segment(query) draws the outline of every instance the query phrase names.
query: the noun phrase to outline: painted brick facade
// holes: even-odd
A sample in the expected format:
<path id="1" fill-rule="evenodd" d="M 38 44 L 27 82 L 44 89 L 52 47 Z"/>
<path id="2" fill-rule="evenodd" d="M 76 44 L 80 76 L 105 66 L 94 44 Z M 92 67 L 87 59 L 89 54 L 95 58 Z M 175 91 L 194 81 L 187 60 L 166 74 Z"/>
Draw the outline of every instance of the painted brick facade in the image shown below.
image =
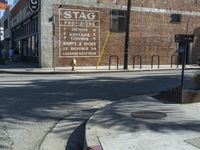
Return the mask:
<path id="1" fill-rule="evenodd" d="M 138 55 L 142 55 L 143 64 L 150 64 L 152 55 L 160 55 L 160 64 L 170 64 L 172 55 L 176 54 L 177 45 L 175 42 L 175 34 L 186 34 L 186 27 L 188 21 L 188 34 L 195 34 L 195 39 L 194 43 L 190 45 L 190 50 L 188 56 L 189 63 L 196 63 L 198 55 L 200 57 L 200 1 L 198 0 L 132 0 L 130 31 L 129 54 L 129 64 L 131 65 L 133 60 L 133 56 Z M 110 29 L 110 25 L 111 21 L 110 17 L 110 13 L 112 9 L 126 10 L 127 0 L 41 0 L 41 7 L 38 13 L 39 19 L 39 66 L 44 67 L 53 67 L 54 65 L 59 66 L 70 66 L 73 58 L 77 58 L 78 65 L 83 66 L 94 66 L 97 64 L 99 57 L 68 57 L 64 58 L 59 56 L 60 34 L 64 34 L 60 32 L 59 19 L 59 9 L 73 9 L 93 11 L 99 11 L 100 15 L 100 50 L 101 52 L 107 34 Z M 109 58 L 111 55 L 115 55 L 119 57 L 119 63 L 123 66 L 124 58 L 124 49 L 125 33 L 116 33 L 112 32 L 108 40 L 108 42 L 105 48 L 100 65 L 108 65 Z M 17 18 L 17 14 L 22 7 L 27 6 L 27 0 L 20 0 L 12 11 L 11 14 L 11 18 Z M 170 19 L 171 14 L 181 14 L 182 18 L 180 24 L 174 24 L 170 23 Z M 53 15 L 55 18 L 55 38 L 53 38 L 53 26 L 49 19 Z M 91 36 L 93 33 L 90 33 Z"/>
<path id="2" fill-rule="evenodd" d="M 135 55 L 142 55 L 143 64 L 151 64 L 151 57 L 154 55 L 159 55 L 160 57 L 161 64 L 170 64 L 171 57 L 176 51 L 175 34 L 185 34 L 186 32 L 187 19 L 189 23 L 189 29 L 188 34 L 195 34 L 195 42 L 191 46 L 190 54 L 189 55 L 190 63 L 196 63 L 197 58 L 200 54 L 200 16 L 192 16 L 192 14 L 188 15 L 182 15 L 182 20 L 180 24 L 170 24 L 170 15 L 173 13 L 167 12 L 162 13 L 162 10 L 169 11 L 173 10 L 182 12 L 183 14 L 192 11 L 197 11 L 200 7 L 199 1 L 197 4 L 192 0 L 188 1 L 182 0 L 168 1 L 170 0 L 134 0 L 132 4 L 133 7 L 144 8 L 154 8 L 161 12 L 151 12 L 140 10 L 142 11 L 132 11 L 131 14 L 130 33 L 129 56 L 129 64 L 132 64 L 132 57 Z M 112 4 L 114 9 L 116 5 L 121 6 L 121 8 L 125 8 L 126 1 L 122 0 L 115 1 L 113 0 L 98 0 L 97 3 L 102 7 L 94 7 L 90 6 L 86 7 L 74 6 L 66 5 L 62 5 L 63 10 L 64 9 L 95 10 L 100 11 L 101 29 L 100 27 L 101 33 L 100 38 L 101 36 L 100 44 L 102 48 L 104 42 L 108 31 L 110 30 L 110 14 L 111 8 L 109 8 L 105 5 Z M 105 51 L 102 58 L 101 65 L 108 65 L 108 61 L 110 56 L 115 55 L 119 56 L 119 61 L 121 65 L 123 64 L 124 46 L 125 33 L 111 33 L 110 37 L 106 46 Z M 56 66 L 63 66 L 70 65 L 72 58 L 58 58 L 59 37 L 58 14 L 59 5 L 54 5 L 54 14 L 56 19 L 55 50 Z M 88 65 L 92 66 L 97 64 L 98 58 L 77 58 L 78 65 Z"/>

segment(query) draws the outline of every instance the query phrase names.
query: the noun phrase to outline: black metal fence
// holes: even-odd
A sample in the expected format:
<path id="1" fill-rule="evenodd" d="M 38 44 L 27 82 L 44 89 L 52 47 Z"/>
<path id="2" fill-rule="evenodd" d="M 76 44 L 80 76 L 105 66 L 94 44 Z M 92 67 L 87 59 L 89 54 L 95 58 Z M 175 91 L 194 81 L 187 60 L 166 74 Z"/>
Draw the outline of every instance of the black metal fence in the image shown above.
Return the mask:
<path id="1" fill-rule="evenodd" d="M 157 59 L 158 68 L 160 68 L 160 56 L 158 55 L 153 55 L 151 58 L 151 68 L 153 68 L 154 62 L 154 58 L 158 58 Z"/>
<path id="2" fill-rule="evenodd" d="M 142 56 L 140 55 L 134 55 L 133 58 L 133 69 L 135 69 L 135 63 L 137 57 L 139 60 L 140 69 L 142 69 Z"/>
<path id="3" fill-rule="evenodd" d="M 178 60 L 178 56 L 179 55 L 175 54 L 171 56 L 171 69 L 173 66 L 173 61 L 175 57 L 177 67 L 177 69 L 179 65 Z"/>
<path id="4" fill-rule="evenodd" d="M 118 59 L 117 60 L 117 71 L 119 68 L 119 57 L 116 55 L 111 55 L 109 58 L 109 70 L 111 70 L 111 66 L 112 58 Z"/>

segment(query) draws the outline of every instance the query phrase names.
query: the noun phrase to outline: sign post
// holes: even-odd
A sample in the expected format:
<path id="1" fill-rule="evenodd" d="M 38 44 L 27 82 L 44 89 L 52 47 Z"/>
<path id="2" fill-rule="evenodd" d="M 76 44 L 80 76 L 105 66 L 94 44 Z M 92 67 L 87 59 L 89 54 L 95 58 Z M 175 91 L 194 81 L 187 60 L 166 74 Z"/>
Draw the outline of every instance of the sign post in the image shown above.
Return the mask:
<path id="1" fill-rule="evenodd" d="M 181 34 L 175 35 L 175 42 L 182 43 L 184 43 L 185 47 L 183 48 L 181 48 L 177 51 L 180 53 L 182 53 L 182 68 L 181 81 L 180 85 L 181 93 L 181 101 L 182 99 L 182 93 L 184 85 L 184 76 L 186 61 L 186 56 L 187 58 L 186 54 L 188 50 L 188 47 L 189 43 L 195 42 L 194 41 L 194 35 L 190 35 L 188 34 L 189 22 L 189 18 L 187 18 L 186 29 L 186 34 Z"/>
<path id="2" fill-rule="evenodd" d="M 126 29 L 125 42 L 124 57 L 124 69 L 128 69 L 128 55 L 129 41 L 129 33 L 130 23 L 130 19 L 131 5 L 131 0 L 128 0 L 127 6 L 127 10 L 126 23 Z"/>
<path id="3" fill-rule="evenodd" d="M 38 12 L 39 8 L 39 0 L 29 0 L 29 10 L 33 13 L 34 13 Z"/>
<path id="4" fill-rule="evenodd" d="M 181 85 L 181 89 L 183 92 L 184 80 L 184 74 L 185 70 L 186 58 L 186 53 L 188 49 L 188 45 L 191 41 L 192 43 L 194 39 L 194 36 L 193 38 L 189 38 L 188 35 L 189 22 L 189 18 L 187 19 L 186 30 L 186 36 L 188 37 L 185 37 L 185 51 L 183 52 L 182 67 L 181 83 L 180 87 Z M 191 39 L 193 40 L 190 40 Z"/>

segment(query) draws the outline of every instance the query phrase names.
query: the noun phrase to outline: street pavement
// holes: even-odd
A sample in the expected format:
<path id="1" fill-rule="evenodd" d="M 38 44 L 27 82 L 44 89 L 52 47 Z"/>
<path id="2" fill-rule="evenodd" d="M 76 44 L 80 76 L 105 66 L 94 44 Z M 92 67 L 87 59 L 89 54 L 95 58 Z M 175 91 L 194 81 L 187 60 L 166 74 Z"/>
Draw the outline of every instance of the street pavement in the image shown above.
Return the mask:
<path id="1" fill-rule="evenodd" d="M 95 106 L 102 107 L 108 103 L 120 100 L 120 99 L 130 97 L 134 95 L 139 95 L 149 93 L 153 93 L 168 89 L 177 86 L 180 82 L 180 71 L 158 71 L 156 72 L 131 72 L 121 73 L 99 74 L 93 74 L 49 75 L 47 74 L 43 75 L 7 74 L 0 74 L 0 134 L 1 132 L 0 141 L 0 149 L 27 150 L 37 150 L 44 147 L 45 142 L 50 143 L 56 146 L 60 144 L 60 141 L 66 145 L 67 139 L 74 128 L 69 128 L 69 132 L 65 135 L 66 130 L 65 126 L 68 126 L 66 122 L 74 121 L 80 123 L 85 119 L 89 117 L 93 112 L 88 113 L 81 110 L 89 110 L 95 108 Z M 195 71 L 186 71 L 185 83 L 188 87 L 192 87 L 191 78 L 194 72 Z M 59 127 L 58 123 L 62 123 L 62 119 L 67 120 L 64 124 L 63 122 L 64 127 L 59 129 L 55 127 Z M 56 141 L 57 136 L 61 139 L 59 142 L 47 142 L 49 141 Z M 83 116 L 76 118 L 72 116 L 80 114 Z"/>
<path id="2" fill-rule="evenodd" d="M 135 96 L 128 98 L 122 100 L 111 104 L 107 106 L 103 109 L 98 111 L 91 117 L 87 123 L 86 128 L 86 142 L 88 146 L 93 150 L 102 150 L 147 150 L 198 150 L 200 147 L 200 116 L 198 115 L 200 112 L 200 103 L 190 104 L 184 104 L 184 105 L 172 103 L 165 101 L 159 100 L 149 96 L 144 95 L 142 96 Z"/>

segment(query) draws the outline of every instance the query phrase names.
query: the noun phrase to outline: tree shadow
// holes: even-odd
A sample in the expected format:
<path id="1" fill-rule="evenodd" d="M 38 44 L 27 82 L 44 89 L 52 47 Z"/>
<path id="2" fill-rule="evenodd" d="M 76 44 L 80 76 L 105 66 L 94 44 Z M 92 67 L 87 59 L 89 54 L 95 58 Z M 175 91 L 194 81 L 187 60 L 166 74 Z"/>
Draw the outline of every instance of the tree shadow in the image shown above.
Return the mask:
<path id="1" fill-rule="evenodd" d="M 172 88 L 178 85 L 180 77 L 178 76 L 147 76 L 135 78 L 135 77 L 124 78 L 118 77 L 107 77 L 97 77 L 82 79 L 77 79 L 69 80 L 71 79 L 53 80 L 31 80 L 24 83 L 21 81 L 8 82 L 6 81 L 0 82 L 0 113 L 3 118 L 4 122 L 11 124 L 23 124 L 28 124 L 32 122 L 45 122 L 51 121 L 56 122 L 60 120 L 67 115 L 75 113 L 91 108 L 88 113 L 93 113 L 96 109 L 92 107 L 97 103 L 107 101 L 114 102 L 119 100 L 125 98 L 135 95 L 139 95 L 149 93 L 153 93 Z M 107 123 L 101 123 L 110 126 L 118 123 L 113 120 L 106 120 Z M 190 77 L 185 77 L 186 85 L 191 87 L 192 85 Z M 169 126 L 173 127 L 176 131 L 175 125 L 171 124 L 167 124 L 166 127 Z M 124 117 L 119 114 L 115 114 L 119 117 Z M 126 121 L 123 121 L 125 127 L 126 125 Z M 67 132 L 65 131 L 57 131 L 60 132 Z M 72 117 L 72 121 L 74 121 Z"/>
<path id="2" fill-rule="evenodd" d="M 134 103 L 132 99 L 126 100 L 126 102 L 118 102 L 117 105 L 115 103 L 101 111 L 95 114 L 95 118 L 93 118 L 89 123 L 97 129 L 98 129 L 98 127 L 105 130 L 104 133 L 107 131 L 108 136 L 109 135 L 109 131 L 110 129 L 111 133 L 113 128 L 116 132 L 129 133 L 133 132 L 149 130 L 155 132 L 165 133 L 173 131 L 190 131 L 199 132 L 200 130 L 200 123 L 199 118 L 192 116 L 192 112 L 191 110 L 191 115 L 188 115 L 189 111 L 188 109 L 186 110 L 183 109 L 184 106 L 179 105 L 177 106 L 176 104 L 169 102 L 170 103 L 160 101 L 156 103 L 154 101 L 149 100 L 145 100 L 143 103 L 141 98 L 137 98 L 139 99 L 134 99 Z M 134 112 L 140 111 L 143 110 L 149 110 L 157 112 L 161 112 L 166 114 L 166 118 L 162 119 L 150 119 L 136 118 L 131 116 L 131 113 Z M 101 133 L 101 130 L 99 130 L 98 133 Z"/>

